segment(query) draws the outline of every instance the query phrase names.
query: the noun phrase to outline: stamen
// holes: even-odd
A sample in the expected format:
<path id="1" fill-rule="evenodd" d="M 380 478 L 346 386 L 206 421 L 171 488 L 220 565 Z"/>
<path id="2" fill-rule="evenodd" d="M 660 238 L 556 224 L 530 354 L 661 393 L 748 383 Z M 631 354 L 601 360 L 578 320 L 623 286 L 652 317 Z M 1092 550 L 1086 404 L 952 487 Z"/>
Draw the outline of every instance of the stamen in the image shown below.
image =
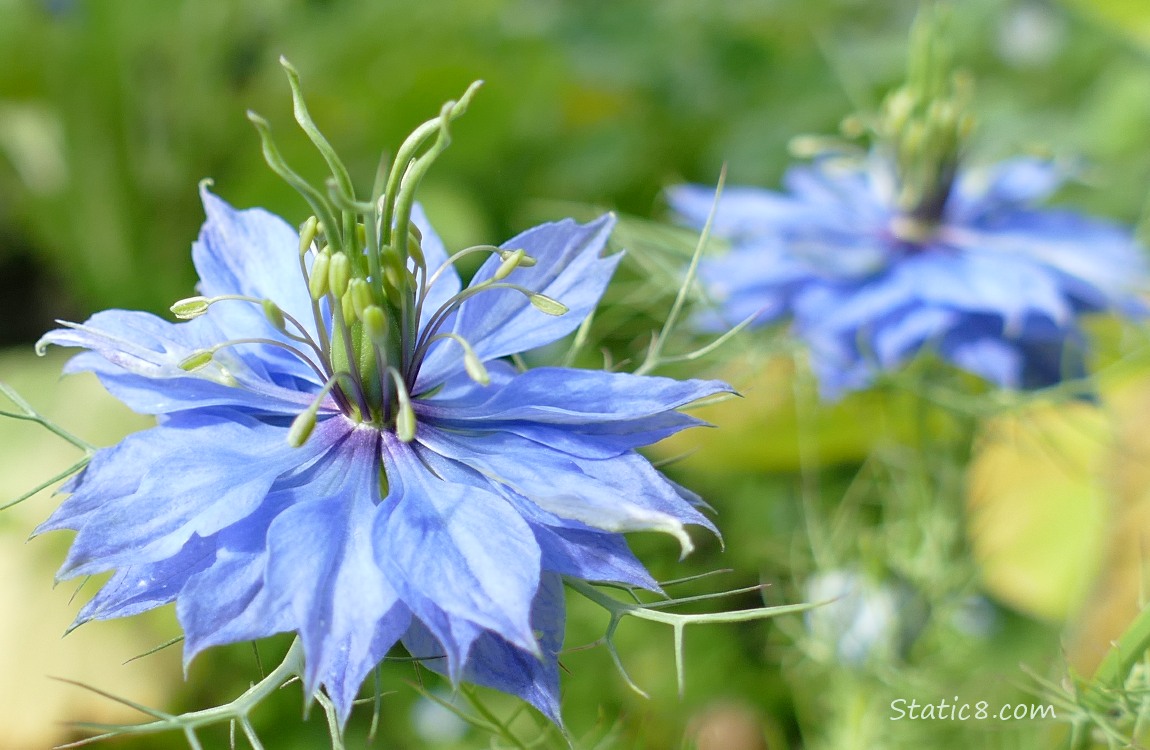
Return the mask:
<path id="1" fill-rule="evenodd" d="M 402 376 L 394 367 L 389 367 L 388 372 L 391 376 L 396 388 L 396 396 L 400 406 L 396 415 L 395 429 L 396 435 L 402 442 L 408 443 L 415 439 L 417 425 L 416 418 L 407 389 Z"/>
<path id="2" fill-rule="evenodd" d="M 463 290 L 444 303 L 431 317 L 418 344 L 409 360 L 408 375 L 413 378 L 418 371 L 439 328 L 458 307 L 469 298 L 488 290 L 501 289 L 511 289 L 525 295 L 535 308 L 546 314 L 557 316 L 565 314 L 570 310 L 565 305 L 547 296 L 517 284 L 499 283 L 489 279 Z"/>
<path id="3" fill-rule="evenodd" d="M 216 353 L 226 348 L 248 344 L 259 344 L 281 348 L 290 352 L 311 368 L 320 380 L 326 380 L 330 377 L 329 373 L 325 372 L 302 351 L 295 347 L 283 342 L 265 338 L 243 338 L 230 340 L 213 346 L 208 349 L 197 352 L 185 359 L 179 366 L 183 369 L 187 369 L 183 364 L 195 365 L 194 369 L 198 369 L 208 363 Z M 200 365 L 198 357 L 207 353 L 207 359 Z"/>
<path id="4" fill-rule="evenodd" d="M 325 246 L 314 259 L 309 282 L 309 292 L 313 300 L 318 301 L 326 295 L 329 289 L 329 266 L 332 258 L 329 246 Z"/>
<path id="5" fill-rule="evenodd" d="M 501 281 L 504 279 L 518 267 L 526 255 L 524 249 L 518 249 L 503 258 L 502 262 L 493 275 L 494 281 Z"/>
<path id="6" fill-rule="evenodd" d="M 197 296 L 178 301 L 170 307 L 171 312 L 179 319 L 184 320 L 189 320 L 200 316 L 207 312 L 211 302 L 208 298 L 201 296 Z"/>
<path id="7" fill-rule="evenodd" d="M 178 367 L 183 370 L 189 372 L 195 372 L 205 367 L 212 362 L 214 354 L 212 349 L 195 351 L 179 363 Z"/>
<path id="8" fill-rule="evenodd" d="M 546 314 L 554 316 L 561 316 L 569 312 L 569 308 L 557 300 L 539 293 L 533 293 L 528 295 L 529 300 L 535 308 Z"/>
<path id="9" fill-rule="evenodd" d="M 318 219 L 313 215 L 308 218 L 301 227 L 300 232 L 299 249 L 301 257 L 309 250 L 317 235 L 320 227 Z"/>
<path id="10" fill-rule="evenodd" d="M 370 285 L 366 279 L 358 278 L 354 278 L 350 282 L 346 296 L 352 300 L 354 314 L 356 319 L 363 320 L 364 311 L 370 306 L 374 304 Z"/>
<path id="11" fill-rule="evenodd" d="M 323 400 L 330 393 L 340 377 L 348 377 L 347 373 L 341 372 L 333 375 L 326 381 L 307 408 L 293 419 L 287 438 L 288 444 L 294 448 L 301 447 L 308 439 L 312 433 L 317 422 L 318 410 Z"/>
<path id="12" fill-rule="evenodd" d="M 351 278 L 351 263 L 346 253 L 336 252 L 331 255 L 328 265 L 328 282 L 331 293 L 338 298 L 342 297 L 346 291 Z"/>
<path id="13" fill-rule="evenodd" d="M 287 334 L 285 316 L 281 308 L 269 299 L 263 299 L 261 304 L 265 317 L 277 331 Z"/>
<path id="14" fill-rule="evenodd" d="M 460 335 L 453 333 L 441 333 L 432 338 L 429 344 L 437 340 L 448 339 L 458 342 L 464 351 L 464 361 L 465 371 L 472 380 L 482 385 L 486 386 L 490 384 L 490 376 L 485 366 L 468 341 Z"/>

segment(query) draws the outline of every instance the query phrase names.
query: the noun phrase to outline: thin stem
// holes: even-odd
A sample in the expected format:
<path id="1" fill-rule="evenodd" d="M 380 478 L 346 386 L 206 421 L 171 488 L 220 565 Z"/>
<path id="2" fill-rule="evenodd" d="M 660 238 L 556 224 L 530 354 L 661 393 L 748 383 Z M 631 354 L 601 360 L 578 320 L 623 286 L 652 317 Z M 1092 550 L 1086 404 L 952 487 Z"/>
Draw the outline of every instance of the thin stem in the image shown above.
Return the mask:
<path id="1" fill-rule="evenodd" d="M 301 641 L 297 638 L 293 643 L 281 664 L 273 671 L 234 700 L 224 705 L 176 716 L 150 709 L 85 685 L 80 686 L 116 701 L 130 706 L 155 717 L 156 721 L 135 725 L 104 725 L 88 724 L 76 725 L 82 728 L 96 729 L 103 731 L 101 735 L 58 746 L 58 750 L 83 746 L 98 740 L 116 736 L 153 734 L 173 730 L 182 730 L 190 743 L 195 742 L 194 729 L 235 720 L 245 721 L 255 707 L 289 680 L 302 673 L 304 656 Z"/>
<path id="2" fill-rule="evenodd" d="M 634 373 L 640 375 L 649 373 L 662 363 L 661 357 L 668 338 L 681 314 L 688 295 L 695 282 L 699 263 L 703 252 L 709 241 L 713 224 L 725 182 L 727 169 L 725 163 L 720 172 L 716 188 L 715 196 L 682 284 L 681 284 L 665 322 L 650 348 L 647 357 L 641 366 Z"/>
<path id="3" fill-rule="evenodd" d="M 7 412 L 0 412 L 4 415 L 13 418 L 35 422 L 71 444 L 90 454 L 96 451 L 96 447 L 67 431 L 42 415 L 14 389 L 5 382 L 0 381 L 0 392 L 21 410 L 22 414 Z"/>

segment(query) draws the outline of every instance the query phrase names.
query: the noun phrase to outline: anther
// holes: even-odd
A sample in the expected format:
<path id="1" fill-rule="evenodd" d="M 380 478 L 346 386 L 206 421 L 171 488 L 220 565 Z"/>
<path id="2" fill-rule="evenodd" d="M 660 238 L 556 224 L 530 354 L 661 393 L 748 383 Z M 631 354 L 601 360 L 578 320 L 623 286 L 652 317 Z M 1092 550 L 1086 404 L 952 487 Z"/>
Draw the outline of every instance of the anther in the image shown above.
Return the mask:
<path id="1" fill-rule="evenodd" d="M 208 298 L 201 296 L 197 296 L 178 301 L 170 307 L 171 312 L 179 319 L 184 320 L 193 319 L 202 315 L 207 312 L 211 302 Z"/>
<path id="2" fill-rule="evenodd" d="M 286 324 L 283 312 L 279 306 L 270 299 L 263 299 L 261 302 L 261 307 L 266 318 L 276 330 L 282 333 L 286 333 Z"/>
<path id="3" fill-rule="evenodd" d="M 309 280 L 309 292 L 313 300 L 318 301 L 326 295 L 329 287 L 329 268 L 331 257 L 330 250 L 326 247 L 314 259 Z"/>
<path id="4" fill-rule="evenodd" d="M 531 304 L 537 309 L 546 314 L 554 316 L 560 316 L 565 314 L 570 310 L 567 306 L 556 300 L 539 293 L 533 293 L 528 295 Z"/>
<path id="5" fill-rule="evenodd" d="M 178 367 L 187 372 L 194 372 L 201 369 L 211 363 L 215 353 L 209 349 L 194 352 L 179 363 Z"/>
<path id="6" fill-rule="evenodd" d="M 518 249 L 503 258 L 502 262 L 493 275 L 493 280 L 500 281 L 504 279 L 518 267 L 526 255 L 524 249 Z"/>
<path id="7" fill-rule="evenodd" d="M 299 248 L 301 256 L 309 250 L 317 235 L 319 230 L 319 223 L 317 217 L 311 215 L 301 227 L 300 232 Z"/>
<path id="8" fill-rule="evenodd" d="M 338 297 L 342 297 L 347 290 L 348 284 L 351 278 L 351 267 L 350 260 L 344 252 L 336 252 L 330 256 L 330 260 L 328 264 L 328 281 L 331 293 Z"/>

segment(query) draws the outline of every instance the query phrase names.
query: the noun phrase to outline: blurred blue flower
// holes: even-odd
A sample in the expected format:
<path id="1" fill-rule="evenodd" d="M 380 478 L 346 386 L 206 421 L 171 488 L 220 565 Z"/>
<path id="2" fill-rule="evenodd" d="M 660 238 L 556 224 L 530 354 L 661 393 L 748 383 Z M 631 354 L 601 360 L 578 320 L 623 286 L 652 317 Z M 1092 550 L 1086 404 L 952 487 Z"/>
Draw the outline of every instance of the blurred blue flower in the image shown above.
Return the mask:
<path id="1" fill-rule="evenodd" d="M 915 640 L 925 621 L 924 603 L 906 586 L 900 583 L 874 581 L 859 572 L 848 569 L 837 569 L 818 573 L 807 580 L 803 590 L 806 601 L 826 603 L 807 611 L 803 617 L 812 644 L 823 655 L 851 667 L 859 667 L 870 661 L 889 661 L 902 659 Z"/>
<path id="2" fill-rule="evenodd" d="M 983 170 L 959 171 L 937 208 L 915 214 L 898 210 L 898 184 L 890 164 L 876 153 L 866 160 L 825 157 L 811 165 L 792 168 L 785 177 L 785 194 L 751 187 L 727 187 L 720 196 L 713 231 L 730 241 L 730 253 L 704 261 L 699 274 L 719 308 L 699 321 L 705 327 L 729 326 L 751 317 L 759 325 L 790 316 L 795 334 L 806 343 L 825 398 L 868 386 L 880 372 L 896 369 L 923 349 L 1005 388 L 1036 389 L 1084 375 L 1085 343 L 1079 317 L 1104 310 L 1134 316 L 1146 310 L 1135 295 L 1147 282 L 1146 261 L 1127 228 L 1067 210 L 1034 208 L 1060 185 L 1061 173 L 1050 163 L 1021 157 Z M 670 205 L 691 225 L 704 225 L 714 200 L 713 188 L 690 185 L 669 190 Z"/>
<path id="3" fill-rule="evenodd" d="M 96 453 L 87 468 L 64 488 L 71 495 L 37 531 L 77 530 L 59 578 L 116 572 L 78 615 L 77 622 L 127 616 L 174 601 L 185 639 L 185 661 L 210 646 L 296 631 L 305 649 L 304 688 L 310 693 L 323 687 L 345 720 L 365 677 L 399 641 L 434 670 L 522 697 L 559 723 L 558 662 L 565 617 L 562 576 L 657 589 L 657 584 L 630 552 L 621 532 L 661 529 L 691 548 L 683 524 L 713 525 L 696 509 L 699 499 L 665 478 L 634 450 L 699 422 L 675 408 L 728 388 L 724 384 L 561 368 L 518 371 L 501 358 L 555 341 L 574 330 L 597 303 L 620 258 L 600 256 L 614 219 L 608 215 L 583 226 L 568 219 L 529 230 L 494 251 L 466 289 L 417 204 L 413 213 L 420 262 L 408 261 L 416 317 L 392 322 L 387 346 L 351 351 L 361 361 L 348 369 L 339 302 L 356 287 L 333 271 L 319 283 L 322 253 L 281 220 L 259 209 L 237 211 L 204 189 L 207 221 L 193 250 L 202 296 L 173 307 L 189 320 L 175 324 L 142 312 L 110 310 L 47 334 L 40 343 L 83 348 L 66 371 L 93 371 L 111 393 L 138 412 L 157 415 L 159 424 Z M 403 353 L 386 367 L 378 359 L 387 351 Z"/>

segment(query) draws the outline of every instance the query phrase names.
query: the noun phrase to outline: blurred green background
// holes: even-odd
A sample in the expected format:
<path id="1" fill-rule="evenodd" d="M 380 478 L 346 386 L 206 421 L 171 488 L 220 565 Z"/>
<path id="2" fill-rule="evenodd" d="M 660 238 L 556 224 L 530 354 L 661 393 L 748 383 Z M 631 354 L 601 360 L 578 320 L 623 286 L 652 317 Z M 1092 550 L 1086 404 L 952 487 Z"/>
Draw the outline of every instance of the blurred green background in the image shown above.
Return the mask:
<path id="1" fill-rule="evenodd" d="M 141 422 L 106 404 L 95 421 L 77 416 L 100 405 L 94 383 L 59 384 L 60 357 L 34 362 L 29 345 L 58 318 L 77 320 L 108 306 L 164 311 L 195 284 L 188 250 L 202 220 L 195 184 L 209 176 L 222 196 L 239 206 L 262 205 L 298 224 L 306 215 L 304 203 L 265 167 L 245 109 L 267 116 L 289 162 L 309 178 L 323 179 L 322 162 L 292 122 L 287 84 L 276 59 L 285 54 L 300 71 L 312 113 L 365 189 L 381 156 L 477 77 L 486 81 L 420 196 L 451 248 L 498 242 L 540 220 L 607 207 L 639 219 L 665 218 L 661 190 L 681 180 L 713 182 L 726 162 L 730 184 L 777 185 L 794 135 L 835 132 L 845 114 L 874 105 L 902 75 L 905 35 L 917 2 L 851 0 L 427 0 L 418 3 L 387 0 L 0 0 L 0 345 L 14 349 L 0 358 L 0 378 L 18 383 L 32 400 L 92 440 L 108 443 Z M 1150 17 L 1141 0 L 963 0 L 952 23 L 960 59 L 978 80 L 975 159 L 993 159 L 1025 149 L 1081 162 L 1081 178 L 1057 199 L 1132 224 L 1142 219 L 1150 173 Z M 588 748 L 602 735 L 621 748 L 779 748 L 800 744 L 803 706 L 792 694 L 797 652 L 777 625 L 726 626 L 688 631 L 688 694 L 675 696 L 669 634 L 650 624 L 627 624 L 619 646 L 634 677 L 653 694 L 649 701 L 630 693 L 601 648 L 565 657 L 565 706 L 573 734 Z M 858 428 L 875 414 L 897 407 L 860 399 L 826 411 L 808 402 L 808 432 L 823 465 L 817 492 L 799 470 L 801 428 L 791 393 L 771 407 L 772 388 L 792 388 L 789 374 L 765 376 L 757 366 L 729 374 L 740 388 L 757 381 L 761 419 L 732 425 L 728 444 L 743 448 L 718 471 L 689 461 L 671 469 L 679 480 L 706 492 L 728 533 L 725 553 L 711 542 L 683 565 L 663 541 L 638 538 L 635 547 L 662 579 L 733 567 L 737 573 L 688 586 L 690 592 L 768 581 L 770 602 L 796 600 L 795 575 L 812 564 L 802 503 L 812 492 L 830 505 L 845 493 L 885 432 Z M 6 585 L 22 592 L 0 616 L 0 704 L 13 705 L 23 722 L 0 724 L 0 747 L 40 747 L 72 737 L 57 722 L 101 716 L 77 689 L 49 687 L 43 672 L 77 678 L 67 662 L 27 659 L 33 634 L 45 630 L 36 593 L 62 554 L 61 538 L 16 545 L 52 507 L 43 496 L 0 518 Z M 104 648 L 98 632 L 79 652 L 107 652 L 108 662 L 78 672 L 93 685 L 193 709 L 233 696 L 259 674 L 249 648 L 222 649 L 197 661 L 185 687 L 172 653 L 136 663 L 126 676 L 117 663 L 170 637 L 172 615 L 161 613 L 142 624 L 97 623 L 79 631 L 101 631 L 120 645 Z M 1029 653 L 1057 654 L 1059 636 L 1078 617 L 1095 572 L 1105 568 L 1103 533 L 1114 495 L 1097 489 L 1100 459 L 1083 470 L 1091 537 L 1069 545 L 1089 558 L 1069 592 L 1060 577 L 997 589 L 996 610 L 1004 628 L 982 658 L 1008 672 Z M 651 270 L 675 265 L 644 241 L 624 268 L 595 335 L 622 357 L 638 350 L 674 292 L 674 278 Z M 409 666 L 387 668 L 380 747 L 482 747 L 482 735 L 453 736 L 450 721 L 432 719 L 407 683 L 417 678 Z M 43 440 L 32 463 L 14 454 L 30 445 L 30 427 L 3 425 L 4 487 L 14 495 L 70 461 L 66 449 Z M 271 748 L 317 748 L 326 734 L 318 715 L 302 725 L 295 694 L 262 712 L 260 729 Z M 942 674 L 966 674 L 988 699 L 1001 681 L 991 671 L 977 672 L 962 653 L 930 662 Z M 596 641 L 606 621 L 593 607 L 575 606 L 567 642 L 573 646 Z M 926 746 L 971 746 L 950 727 Z M 178 737 L 112 746 L 179 747 Z M 67 596 L 56 590 L 52 610 L 67 623 Z M 1111 419 L 1095 444 L 1124 438 Z M 714 732 L 741 728 L 745 735 L 713 744 Z M 351 746 L 361 746 L 366 718 L 353 723 Z M 1024 594 L 1035 587 L 1056 592 L 1036 602 Z M 758 594 L 727 601 L 727 606 L 754 606 Z M 1057 536 L 1043 538 L 1056 554 L 1067 547 Z M 874 480 L 888 492 L 897 480 Z"/>

